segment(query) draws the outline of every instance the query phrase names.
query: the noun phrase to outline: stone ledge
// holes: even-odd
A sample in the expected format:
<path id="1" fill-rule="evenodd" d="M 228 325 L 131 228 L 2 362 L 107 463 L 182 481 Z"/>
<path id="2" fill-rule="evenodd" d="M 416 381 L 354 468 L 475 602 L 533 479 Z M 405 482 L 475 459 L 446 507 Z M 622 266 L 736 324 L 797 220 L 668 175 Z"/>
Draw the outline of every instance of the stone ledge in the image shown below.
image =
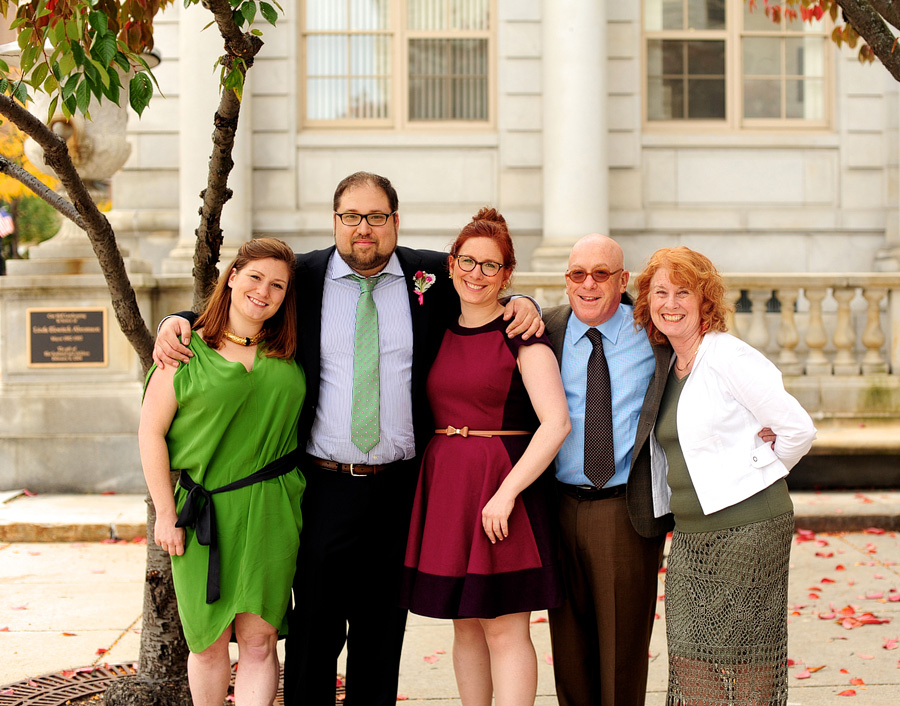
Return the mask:
<path id="1" fill-rule="evenodd" d="M 818 434 L 809 455 L 838 455 L 842 456 L 863 455 L 900 455 L 900 422 L 893 420 L 867 420 L 863 421 L 851 419 L 841 420 L 816 420 Z"/>

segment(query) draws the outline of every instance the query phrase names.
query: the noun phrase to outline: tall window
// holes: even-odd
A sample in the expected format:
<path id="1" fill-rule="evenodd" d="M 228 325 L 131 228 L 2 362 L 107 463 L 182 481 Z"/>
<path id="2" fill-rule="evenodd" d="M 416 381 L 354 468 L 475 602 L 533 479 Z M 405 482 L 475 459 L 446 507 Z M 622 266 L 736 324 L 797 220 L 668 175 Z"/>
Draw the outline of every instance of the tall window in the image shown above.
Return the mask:
<path id="1" fill-rule="evenodd" d="M 824 20 L 813 24 L 782 18 L 779 24 L 774 23 L 766 16 L 760 2 L 752 12 L 746 0 L 644 0 L 644 23 L 646 82 L 646 118 L 649 124 L 715 125 L 725 128 L 802 127 L 822 127 L 826 125 L 826 73 L 829 69 L 827 47 L 829 40 Z"/>
<path id="2" fill-rule="evenodd" d="M 313 125 L 345 125 L 380 127 L 402 127 L 412 124 L 462 123 L 483 124 L 489 122 L 493 32 L 492 0 L 306 0 L 302 32 L 305 60 L 305 123 Z"/>

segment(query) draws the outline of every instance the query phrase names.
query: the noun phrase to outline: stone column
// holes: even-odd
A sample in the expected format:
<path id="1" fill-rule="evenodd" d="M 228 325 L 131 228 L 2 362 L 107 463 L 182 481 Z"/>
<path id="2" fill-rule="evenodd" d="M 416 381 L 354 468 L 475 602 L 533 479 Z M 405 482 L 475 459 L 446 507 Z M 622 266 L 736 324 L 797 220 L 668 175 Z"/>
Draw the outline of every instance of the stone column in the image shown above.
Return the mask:
<path id="1" fill-rule="evenodd" d="M 895 189 L 894 198 L 889 200 L 884 243 L 876 254 L 873 266 L 873 271 L 892 272 L 900 271 L 900 189 Z"/>
<path id="2" fill-rule="evenodd" d="M 608 233 L 609 200 L 608 191 L 607 43 L 606 0 L 543 0 L 542 10 L 543 54 L 542 58 L 543 130 L 543 240 L 532 256 L 532 270 L 560 272 L 565 270 L 571 245 L 580 237 L 591 232 Z"/>
<path id="3" fill-rule="evenodd" d="M 177 274 L 191 272 L 201 203 L 200 194 L 207 184 L 215 112 L 219 103 L 218 71 L 211 70 L 218 56 L 224 55 L 223 40 L 214 26 L 202 31 L 213 17 L 199 5 L 180 9 L 179 38 L 179 130 L 180 138 L 179 161 L 179 241 L 162 265 L 163 273 Z M 224 205 L 221 222 L 224 238 L 220 260 L 229 261 L 239 245 L 252 236 L 252 189 L 250 85 L 245 86 L 238 131 L 233 152 L 234 168 L 227 179 L 234 196 Z"/>

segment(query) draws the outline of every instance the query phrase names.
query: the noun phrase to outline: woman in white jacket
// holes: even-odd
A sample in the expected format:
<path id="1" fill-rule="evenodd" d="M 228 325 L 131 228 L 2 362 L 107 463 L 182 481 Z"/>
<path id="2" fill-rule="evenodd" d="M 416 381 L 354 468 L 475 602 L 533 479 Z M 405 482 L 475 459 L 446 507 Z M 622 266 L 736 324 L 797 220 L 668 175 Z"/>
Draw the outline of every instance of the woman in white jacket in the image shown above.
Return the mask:
<path id="1" fill-rule="evenodd" d="M 666 573 L 666 611 L 669 664 L 668 705 L 708 704 L 784 706 L 787 699 L 787 587 L 790 547 L 793 530 L 793 508 L 784 478 L 811 446 L 816 433 L 808 413 L 785 391 L 779 370 L 754 348 L 726 333 L 724 288 L 721 276 L 706 257 L 685 247 L 657 250 L 637 280 L 638 293 L 633 311 L 637 325 L 644 328 L 654 343 L 670 343 L 675 354 L 650 445 L 656 516 L 672 511 L 676 521 Z M 767 426 L 777 435 L 774 443 L 765 443 L 756 432 Z"/>

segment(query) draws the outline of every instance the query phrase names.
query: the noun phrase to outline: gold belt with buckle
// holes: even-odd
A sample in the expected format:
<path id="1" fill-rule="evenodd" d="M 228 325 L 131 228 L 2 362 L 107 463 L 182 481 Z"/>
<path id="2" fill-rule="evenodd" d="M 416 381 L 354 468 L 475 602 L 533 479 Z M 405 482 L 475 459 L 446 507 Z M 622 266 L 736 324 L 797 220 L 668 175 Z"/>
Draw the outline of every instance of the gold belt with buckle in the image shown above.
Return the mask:
<path id="1" fill-rule="evenodd" d="M 464 437 L 472 436 L 489 438 L 494 436 L 529 435 L 534 433 L 530 431 L 520 430 L 473 430 L 466 426 L 459 428 L 453 427 L 452 425 L 445 428 L 435 430 L 435 434 L 440 435 L 453 436 L 458 435 Z"/>

